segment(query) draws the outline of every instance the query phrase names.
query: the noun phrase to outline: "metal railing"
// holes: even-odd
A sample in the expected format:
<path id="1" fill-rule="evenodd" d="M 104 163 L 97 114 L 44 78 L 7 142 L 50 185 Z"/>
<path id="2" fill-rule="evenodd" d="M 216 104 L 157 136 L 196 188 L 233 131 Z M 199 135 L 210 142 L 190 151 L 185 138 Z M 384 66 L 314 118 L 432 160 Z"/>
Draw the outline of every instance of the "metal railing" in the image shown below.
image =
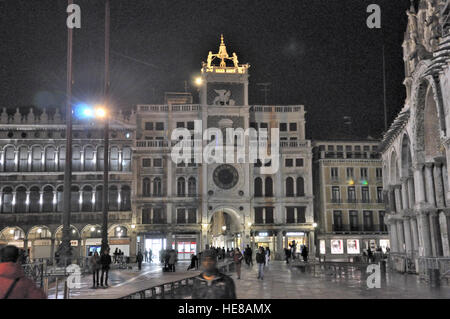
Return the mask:
<path id="1" fill-rule="evenodd" d="M 185 292 L 190 290 L 188 288 L 193 286 L 195 276 L 193 276 L 177 280 L 156 285 L 134 292 L 128 295 L 124 296 L 118 299 L 163 299 L 169 296 L 173 298 L 179 290 L 185 289 Z M 229 261 L 228 261 L 223 264 L 218 266 L 219 270 L 223 273 L 228 273 L 234 269 L 234 263 Z"/>

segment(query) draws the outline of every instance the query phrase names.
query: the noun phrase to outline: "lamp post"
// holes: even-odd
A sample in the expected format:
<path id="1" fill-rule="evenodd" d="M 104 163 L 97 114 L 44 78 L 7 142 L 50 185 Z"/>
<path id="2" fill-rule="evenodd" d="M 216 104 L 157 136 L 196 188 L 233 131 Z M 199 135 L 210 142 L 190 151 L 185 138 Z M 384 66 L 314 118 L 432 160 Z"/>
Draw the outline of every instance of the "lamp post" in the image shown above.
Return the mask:
<path id="1" fill-rule="evenodd" d="M 67 72 L 66 95 L 66 160 L 64 172 L 64 200 L 63 198 L 64 208 L 62 218 L 62 223 L 63 227 L 62 232 L 62 241 L 58 251 L 59 256 L 63 258 L 57 260 L 65 266 L 67 261 L 71 258 L 72 255 L 70 241 L 70 225 L 71 195 L 72 173 L 72 112 L 71 99 L 72 77 L 72 57 L 73 29 L 68 27 L 67 58 Z M 68 0 L 68 5 L 73 4 L 73 0 Z"/>
<path id="2" fill-rule="evenodd" d="M 109 167 L 109 114 L 104 109 L 104 118 L 105 122 L 104 129 L 104 165 L 103 198 L 103 212 L 102 237 L 101 254 L 105 251 L 109 251 L 108 236 L 108 210 L 109 206 L 108 199 L 108 189 Z M 109 90 L 110 86 L 109 79 L 109 54 L 110 22 L 110 4 L 109 0 L 105 0 L 105 67 L 104 100 L 104 105 L 110 110 L 109 99 Z M 103 114 L 98 114 L 96 115 L 100 116 Z"/>

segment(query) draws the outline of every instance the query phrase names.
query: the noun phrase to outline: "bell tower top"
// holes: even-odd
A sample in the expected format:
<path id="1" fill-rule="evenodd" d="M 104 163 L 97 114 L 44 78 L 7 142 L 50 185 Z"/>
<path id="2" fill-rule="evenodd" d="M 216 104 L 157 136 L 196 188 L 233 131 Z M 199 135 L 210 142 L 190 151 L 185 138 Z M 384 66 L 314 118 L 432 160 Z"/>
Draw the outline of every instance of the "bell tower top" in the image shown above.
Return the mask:
<path id="1" fill-rule="evenodd" d="M 233 56 L 229 56 L 224 40 L 223 34 L 222 34 L 218 53 L 214 54 L 210 50 L 207 58 L 207 62 L 202 62 L 202 73 L 206 72 L 231 74 L 235 73 L 240 74 L 245 74 L 250 66 L 249 64 L 243 64 L 239 65 L 238 57 L 234 51 L 232 55 Z M 212 64 L 216 59 L 220 60 L 219 65 Z M 229 62 L 227 66 L 227 61 L 232 62 L 232 66 Z"/>
<path id="2" fill-rule="evenodd" d="M 249 64 L 239 64 L 238 58 L 235 52 L 230 56 L 227 51 L 223 35 L 221 35 L 219 48 L 218 52 L 214 54 L 210 50 L 207 58 L 207 62 L 202 62 L 201 77 L 202 81 L 199 87 L 200 103 L 204 105 L 219 106 L 241 106 L 248 105 L 248 72 Z"/>

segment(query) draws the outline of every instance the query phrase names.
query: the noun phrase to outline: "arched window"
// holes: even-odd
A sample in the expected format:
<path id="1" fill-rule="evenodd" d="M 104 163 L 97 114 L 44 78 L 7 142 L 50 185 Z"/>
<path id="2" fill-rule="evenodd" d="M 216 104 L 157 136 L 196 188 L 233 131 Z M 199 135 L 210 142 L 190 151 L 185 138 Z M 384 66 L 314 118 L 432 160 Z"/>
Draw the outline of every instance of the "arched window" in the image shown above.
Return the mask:
<path id="1" fill-rule="evenodd" d="M 77 145 L 74 145 L 72 148 L 72 170 L 75 171 L 81 171 L 81 147 Z"/>
<path id="2" fill-rule="evenodd" d="M 196 196 L 197 191 L 196 188 L 196 179 L 194 177 L 190 177 L 188 180 L 188 196 Z"/>
<path id="3" fill-rule="evenodd" d="M 42 208 L 43 212 L 52 212 L 53 210 L 53 196 L 54 198 L 53 188 L 49 185 L 45 187 L 43 191 L 43 201 Z"/>
<path id="4" fill-rule="evenodd" d="M 291 197 L 294 196 L 294 181 L 292 177 L 288 177 L 286 180 L 286 195 L 287 197 Z"/>
<path id="5" fill-rule="evenodd" d="M 26 198 L 27 196 L 25 187 L 21 186 L 16 189 L 16 197 L 15 212 L 20 213 L 26 213 L 27 211 Z"/>
<path id="6" fill-rule="evenodd" d="M 131 149 L 130 147 L 124 147 L 122 151 L 122 171 L 130 171 L 131 169 L 131 158 L 132 154 Z"/>
<path id="7" fill-rule="evenodd" d="M 24 172 L 28 171 L 28 147 L 26 146 L 21 146 L 19 149 L 19 168 L 19 172 Z"/>
<path id="8" fill-rule="evenodd" d="M 266 177 L 265 182 L 265 197 L 273 197 L 273 182 L 271 177 Z"/>
<path id="9" fill-rule="evenodd" d="M 185 179 L 183 177 L 179 177 L 177 180 L 177 195 L 182 197 L 185 196 Z"/>
<path id="10" fill-rule="evenodd" d="M 151 196 L 150 185 L 150 180 L 149 178 L 145 178 L 143 179 L 142 188 L 142 192 L 143 196 L 147 197 Z"/>
<path id="11" fill-rule="evenodd" d="M 37 172 L 42 171 L 42 147 L 40 146 L 33 146 L 32 149 L 32 170 L 33 172 Z"/>
<path id="12" fill-rule="evenodd" d="M 110 170 L 113 171 L 118 171 L 119 169 L 119 151 L 118 147 L 115 146 L 110 148 Z"/>
<path id="13" fill-rule="evenodd" d="M 63 186 L 59 186 L 57 189 L 57 210 L 58 212 L 62 212 L 64 208 L 63 207 Z"/>
<path id="14" fill-rule="evenodd" d="M 93 193 L 93 188 L 90 186 L 84 186 L 82 194 L 82 211 L 87 212 L 93 211 L 93 205 L 92 201 Z"/>
<path id="15" fill-rule="evenodd" d="M 118 190 L 117 186 L 113 186 L 115 185 L 109 187 L 108 200 L 108 209 L 111 211 L 116 211 L 119 209 L 118 200 Z"/>
<path id="16" fill-rule="evenodd" d="M 13 204 L 12 206 L 13 199 L 13 195 L 12 188 L 10 187 L 5 187 L 2 192 L 2 212 L 5 213 L 12 213 L 13 211 Z"/>
<path id="17" fill-rule="evenodd" d="M 74 212 L 79 212 L 80 210 L 79 206 L 80 198 L 79 187 L 77 186 L 72 186 L 71 189 L 71 210 Z"/>
<path id="18" fill-rule="evenodd" d="M 263 196 L 262 191 L 262 179 L 260 177 L 256 177 L 254 181 L 254 196 L 257 197 L 261 197 Z"/>
<path id="19" fill-rule="evenodd" d="M 105 147 L 101 146 L 97 148 L 97 171 L 103 171 L 104 169 L 104 148 Z"/>
<path id="20" fill-rule="evenodd" d="M 59 146 L 59 153 L 58 160 L 59 158 L 58 170 L 60 171 L 64 171 L 65 169 L 66 150 L 66 148 L 65 146 L 61 146 L 60 148 Z"/>
<path id="21" fill-rule="evenodd" d="M 7 172 L 11 172 L 15 171 L 15 150 L 13 146 L 9 146 L 4 149 L 5 154 L 5 171 Z"/>
<path id="22" fill-rule="evenodd" d="M 55 147 L 51 146 L 50 146 L 45 149 L 45 171 L 51 172 L 56 171 L 56 167 L 57 163 L 55 162 L 56 156 L 56 151 Z"/>
<path id="23" fill-rule="evenodd" d="M 128 185 L 124 185 L 121 189 L 121 210 L 124 211 L 131 210 L 131 190 L 129 186 Z"/>
<path id="24" fill-rule="evenodd" d="M 297 177 L 296 184 L 297 182 L 297 196 L 302 197 L 300 196 L 305 196 L 304 184 L 304 180 L 303 177 Z"/>
<path id="25" fill-rule="evenodd" d="M 153 180 L 153 195 L 156 196 L 162 196 L 162 185 L 161 178 L 159 177 L 155 177 Z"/>
<path id="26" fill-rule="evenodd" d="M 32 213 L 39 213 L 40 209 L 40 191 L 38 187 L 36 186 L 30 188 L 29 199 L 29 212 Z"/>
<path id="27" fill-rule="evenodd" d="M 96 187 L 95 200 L 95 211 L 102 211 L 103 207 L 103 186 L 100 185 Z"/>
<path id="28" fill-rule="evenodd" d="M 94 148 L 91 146 L 86 146 L 84 150 L 84 171 L 95 171 L 94 152 Z"/>

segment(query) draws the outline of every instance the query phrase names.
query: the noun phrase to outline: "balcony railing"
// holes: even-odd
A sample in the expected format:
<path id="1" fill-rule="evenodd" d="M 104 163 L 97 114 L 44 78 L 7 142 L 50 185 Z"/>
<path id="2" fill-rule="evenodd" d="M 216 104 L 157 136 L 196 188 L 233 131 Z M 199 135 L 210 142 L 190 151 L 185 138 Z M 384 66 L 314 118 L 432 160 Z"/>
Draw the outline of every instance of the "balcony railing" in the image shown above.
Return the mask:
<path id="1" fill-rule="evenodd" d="M 333 224 L 332 231 L 335 232 L 387 232 L 387 226 L 385 225 L 374 224 L 370 225 L 359 224 L 355 225 L 349 224 L 345 224 L 339 225 Z"/>

